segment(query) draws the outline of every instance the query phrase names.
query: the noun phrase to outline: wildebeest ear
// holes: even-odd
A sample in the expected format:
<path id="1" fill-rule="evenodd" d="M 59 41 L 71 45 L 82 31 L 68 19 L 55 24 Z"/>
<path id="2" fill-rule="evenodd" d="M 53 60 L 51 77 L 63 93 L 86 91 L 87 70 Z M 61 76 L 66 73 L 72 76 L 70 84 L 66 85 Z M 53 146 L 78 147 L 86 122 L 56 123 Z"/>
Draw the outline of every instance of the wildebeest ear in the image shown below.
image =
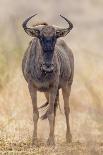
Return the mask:
<path id="1" fill-rule="evenodd" d="M 66 29 L 61 29 L 56 31 L 56 36 L 57 38 L 66 36 L 70 31 L 69 31 Z"/>
<path id="2" fill-rule="evenodd" d="M 40 31 L 36 29 L 31 28 L 28 28 L 24 29 L 26 33 L 32 37 L 39 37 Z"/>

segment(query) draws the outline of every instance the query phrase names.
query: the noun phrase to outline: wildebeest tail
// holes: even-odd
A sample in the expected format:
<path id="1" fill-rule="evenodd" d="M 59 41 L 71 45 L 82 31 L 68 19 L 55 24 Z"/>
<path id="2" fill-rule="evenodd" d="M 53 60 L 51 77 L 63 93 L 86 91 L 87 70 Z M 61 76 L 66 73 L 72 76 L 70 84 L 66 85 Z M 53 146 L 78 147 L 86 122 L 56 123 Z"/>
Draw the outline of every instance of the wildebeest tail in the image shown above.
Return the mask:
<path id="1" fill-rule="evenodd" d="M 37 108 L 40 109 L 47 107 L 49 103 L 48 102 L 48 101 L 39 107 Z"/>
<path id="2" fill-rule="evenodd" d="M 56 115 L 56 110 L 59 104 L 59 89 L 58 89 L 55 101 L 54 106 L 54 115 Z M 42 120 L 46 119 L 48 114 L 48 107 L 46 110 L 46 111 L 41 117 Z M 47 102 L 40 107 L 39 108 L 39 109 L 44 108 L 46 108 L 48 105 L 50 103 Z"/>

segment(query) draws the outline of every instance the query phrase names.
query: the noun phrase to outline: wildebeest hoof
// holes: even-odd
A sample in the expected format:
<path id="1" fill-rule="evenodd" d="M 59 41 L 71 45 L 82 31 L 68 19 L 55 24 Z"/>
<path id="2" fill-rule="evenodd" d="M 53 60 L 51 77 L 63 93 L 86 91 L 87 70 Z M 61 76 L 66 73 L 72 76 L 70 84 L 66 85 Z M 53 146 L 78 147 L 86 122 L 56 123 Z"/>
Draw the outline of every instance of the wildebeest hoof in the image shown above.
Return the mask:
<path id="1" fill-rule="evenodd" d="M 53 137 L 49 137 L 47 141 L 47 145 L 50 146 L 55 146 L 55 142 Z"/>
<path id="2" fill-rule="evenodd" d="M 71 134 L 67 134 L 66 137 L 66 141 L 67 143 L 71 143 L 72 141 L 72 135 Z"/>
<path id="3" fill-rule="evenodd" d="M 38 146 L 38 142 L 37 138 L 33 138 L 32 142 L 32 146 Z"/>

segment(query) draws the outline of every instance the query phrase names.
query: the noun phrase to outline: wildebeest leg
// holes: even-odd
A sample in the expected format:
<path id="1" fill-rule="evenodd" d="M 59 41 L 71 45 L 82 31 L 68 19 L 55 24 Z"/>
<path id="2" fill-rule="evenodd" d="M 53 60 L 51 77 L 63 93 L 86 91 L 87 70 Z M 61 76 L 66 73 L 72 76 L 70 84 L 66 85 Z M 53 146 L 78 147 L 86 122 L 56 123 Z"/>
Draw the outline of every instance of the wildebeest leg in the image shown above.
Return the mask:
<path id="1" fill-rule="evenodd" d="M 62 88 L 62 92 L 64 101 L 64 108 L 66 120 L 67 129 L 66 134 L 66 140 L 67 142 L 71 142 L 72 140 L 72 136 L 70 130 L 69 117 L 70 110 L 69 105 L 69 98 L 71 90 L 71 86 L 70 85 L 64 88 Z"/>
<path id="2" fill-rule="evenodd" d="M 39 116 L 39 113 L 37 107 L 37 90 L 33 87 L 34 86 L 30 84 L 28 85 L 30 94 L 32 100 L 33 110 L 33 117 L 34 127 L 32 140 L 32 144 L 36 145 L 37 143 L 37 124 Z"/>
<path id="3" fill-rule="evenodd" d="M 54 136 L 55 121 L 55 119 L 54 106 L 55 102 L 57 91 L 56 87 L 54 90 L 53 88 L 50 92 L 49 97 L 49 104 L 48 113 L 48 117 L 50 129 L 49 137 L 47 141 L 47 144 L 50 145 L 55 145 Z"/>

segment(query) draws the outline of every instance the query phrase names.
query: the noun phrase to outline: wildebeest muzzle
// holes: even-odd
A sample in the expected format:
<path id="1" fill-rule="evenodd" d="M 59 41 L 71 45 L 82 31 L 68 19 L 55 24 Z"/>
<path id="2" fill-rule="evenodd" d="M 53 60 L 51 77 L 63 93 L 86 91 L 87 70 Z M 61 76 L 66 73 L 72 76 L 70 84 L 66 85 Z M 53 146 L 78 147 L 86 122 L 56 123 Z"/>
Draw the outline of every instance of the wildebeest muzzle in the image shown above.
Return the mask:
<path id="1" fill-rule="evenodd" d="M 43 58 L 42 71 L 49 73 L 53 72 L 54 67 L 53 62 L 53 57 L 54 51 L 43 51 Z"/>
<path id="2" fill-rule="evenodd" d="M 48 73 L 52 73 L 54 69 L 54 65 L 49 63 L 45 63 L 43 64 L 42 64 L 41 68 L 43 72 Z"/>

